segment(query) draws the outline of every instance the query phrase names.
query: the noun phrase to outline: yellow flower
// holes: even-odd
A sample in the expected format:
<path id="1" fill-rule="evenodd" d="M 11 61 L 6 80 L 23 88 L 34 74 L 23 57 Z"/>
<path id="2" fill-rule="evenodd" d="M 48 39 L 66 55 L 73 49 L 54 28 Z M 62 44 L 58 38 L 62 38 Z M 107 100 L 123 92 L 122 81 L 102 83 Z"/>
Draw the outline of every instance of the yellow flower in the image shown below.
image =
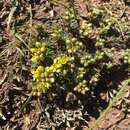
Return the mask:
<path id="1" fill-rule="evenodd" d="M 68 60 L 66 57 L 63 57 L 61 60 L 62 65 L 63 64 L 66 64 Z"/>
<path id="2" fill-rule="evenodd" d="M 31 53 L 33 53 L 37 52 L 37 49 L 36 48 L 32 48 L 30 49 Z"/>
<path id="3" fill-rule="evenodd" d="M 53 68 L 52 72 L 55 73 L 57 69 L 54 65 Z"/>
<path id="4" fill-rule="evenodd" d="M 60 57 L 56 57 L 54 60 L 54 63 L 65 64 L 66 64 L 66 63 L 68 60 L 69 59 L 65 56 L 58 56 Z"/>
<path id="5" fill-rule="evenodd" d="M 58 61 L 58 57 L 56 57 L 53 62 L 54 62 L 55 65 Z"/>
<path id="6" fill-rule="evenodd" d="M 35 74 L 35 70 L 31 70 L 31 73 L 34 74 Z"/>
<path id="7" fill-rule="evenodd" d="M 38 98 L 39 97 L 41 96 L 41 92 L 39 90 L 37 93 Z"/>
<path id="8" fill-rule="evenodd" d="M 31 60 L 33 62 L 37 62 L 37 58 L 36 57 L 32 57 Z"/>
<path id="9" fill-rule="evenodd" d="M 33 75 L 33 80 L 34 80 L 38 79 L 40 75 L 38 74 L 40 73 L 35 72 Z"/>
<path id="10" fill-rule="evenodd" d="M 54 83 L 55 79 L 53 77 L 49 79 L 50 83 Z"/>
<path id="11" fill-rule="evenodd" d="M 64 69 L 63 71 L 63 75 L 66 75 L 67 74 L 67 70 Z"/>
<path id="12" fill-rule="evenodd" d="M 56 69 L 60 68 L 62 65 L 63 64 L 55 64 L 54 67 Z"/>
<path id="13" fill-rule="evenodd" d="M 68 44 L 72 42 L 71 41 L 70 39 L 66 39 L 66 41 L 64 41 Z"/>
<path id="14" fill-rule="evenodd" d="M 43 78 L 45 77 L 45 74 L 43 73 L 41 73 L 40 77 Z"/>
<path id="15" fill-rule="evenodd" d="M 41 52 L 44 52 L 45 51 L 45 47 L 43 45 L 40 49 Z"/>
<path id="16" fill-rule="evenodd" d="M 37 71 L 39 72 L 43 72 L 44 68 L 43 70 L 43 66 L 38 66 Z"/>
<path id="17" fill-rule="evenodd" d="M 49 83 L 45 83 L 44 85 L 45 89 L 48 89 L 50 85 Z"/>
<path id="18" fill-rule="evenodd" d="M 36 96 L 37 93 L 36 90 L 33 90 L 33 91 L 32 95 L 35 96 Z"/>
<path id="19" fill-rule="evenodd" d="M 51 73 L 52 71 L 53 73 L 54 67 L 54 65 L 53 65 L 49 67 Z"/>
<path id="20" fill-rule="evenodd" d="M 50 67 L 46 67 L 45 70 L 47 73 L 50 72 Z"/>
<path id="21" fill-rule="evenodd" d="M 36 47 L 41 47 L 42 44 L 40 42 L 36 42 Z"/>
<path id="22" fill-rule="evenodd" d="M 37 82 L 37 83 L 36 87 L 38 91 L 42 90 L 43 88 L 43 83 L 41 82 Z"/>
<path id="23" fill-rule="evenodd" d="M 56 72 L 59 73 L 61 72 L 61 69 L 57 69 Z"/>
<path id="24" fill-rule="evenodd" d="M 41 54 L 40 55 L 40 59 L 41 59 L 45 58 L 43 56 L 45 55 Z"/>
<path id="25" fill-rule="evenodd" d="M 68 51 L 67 49 L 68 53 L 72 53 L 73 52 L 72 49 L 68 49 Z"/>
<path id="26" fill-rule="evenodd" d="M 71 40 L 73 41 L 71 42 L 75 42 L 77 40 L 74 36 Z"/>

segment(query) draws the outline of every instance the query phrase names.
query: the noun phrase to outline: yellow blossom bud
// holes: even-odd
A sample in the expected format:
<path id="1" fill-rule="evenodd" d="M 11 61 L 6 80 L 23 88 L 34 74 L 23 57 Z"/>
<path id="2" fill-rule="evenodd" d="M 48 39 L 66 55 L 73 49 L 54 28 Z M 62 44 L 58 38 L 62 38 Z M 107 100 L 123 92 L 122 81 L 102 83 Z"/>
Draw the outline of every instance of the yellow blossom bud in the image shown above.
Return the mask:
<path id="1" fill-rule="evenodd" d="M 85 80 L 82 81 L 84 85 L 85 84 L 88 82 Z"/>
<path id="2" fill-rule="evenodd" d="M 89 34 L 88 31 L 86 31 L 82 33 L 84 34 L 82 35 L 87 36 Z"/>
<path id="3" fill-rule="evenodd" d="M 38 91 L 37 94 L 38 98 L 39 97 L 41 96 L 41 92 Z"/>
<path id="4" fill-rule="evenodd" d="M 39 78 L 39 74 L 35 72 L 33 75 L 33 79 L 35 80 Z"/>
<path id="5" fill-rule="evenodd" d="M 69 16 L 64 16 L 64 19 L 69 20 Z"/>
<path id="6" fill-rule="evenodd" d="M 43 54 L 40 54 L 39 58 L 40 57 L 41 60 L 43 58 Z"/>
<path id="7" fill-rule="evenodd" d="M 72 53 L 72 49 L 68 49 L 68 51 L 67 49 L 68 53 Z"/>
<path id="8" fill-rule="evenodd" d="M 66 64 L 67 60 L 67 58 L 62 58 L 61 60 L 61 64 Z"/>
<path id="9" fill-rule="evenodd" d="M 59 64 L 55 64 L 54 68 L 58 69 L 59 68 L 63 65 Z"/>
<path id="10" fill-rule="evenodd" d="M 45 70 L 46 72 L 50 72 L 50 67 L 46 67 Z"/>
<path id="11" fill-rule="evenodd" d="M 76 41 L 76 38 L 73 38 L 71 39 L 73 43 L 74 42 Z"/>
<path id="12" fill-rule="evenodd" d="M 40 42 L 36 42 L 36 47 L 41 47 L 41 43 Z"/>
<path id="13" fill-rule="evenodd" d="M 32 63 L 33 62 L 37 62 L 38 61 L 38 57 L 35 56 L 31 58 Z"/>
<path id="14" fill-rule="evenodd" d="M 57 34 L 56 33 L 52 33 L 51 36 L 56 37 L 57 37 Z"/>
<path id="15" fill-rule="evenodd" d="M 48 82 L 49 82 L 49 78 L 45 78 L 45 81 Z"/>
<path id="16" fill-rule="evenodd" d="M 52 72 L 54 68 L 54 66 L 53 65 L 49 67 L 50 72 Z"/>
<path id="17" fill-rule="evenodd" d="M 42 77 L 40 78 L 42 78 L 46 77 L 45 76 L 44 72 L 43 74 L 42 72 L 40 76 Z"/>
<path id="18" fill-rule="evenodd" d="M 47 83 L 45 84 L 45 88 L 47 88 L 48 89 L 50 85 L 51 84 Z"/>
<path id="19" fill-rule="evenodd" d="M 40 50 L 42 52 L 46 51 L 45 50 L 45 47 L 43 45 Z"/>
<path id="20" fill-rule="evenodd" d="M 37 93 L 35 91 L 31 94 L 34 96 L 36 96 Z"/>
<path id="21" fill-rule="evenodd" d="M 58 57 L 56 58 L 55 58 L 53 62 L 54 62 L 55 65 L 58 61 Z"/>
<path id="22" fill-rule="evenodd" d="M 63 72 L 64 76 L 65 75 L 67 74 L 67 70 L 64 69 Z"/>
<path id="23" fill-rule="evenodd" d="M 79 31 L 81 35 L 83 32 L 84 31 L 80 29 Z"/>
<path id="24" fill-rule="evenodd" d="M 68 44 L 71 42 L 70 39 L 66 39 L 65 43 L 66 42 Z"/>
<path id="25" fill-rule="evenodd" d="M 31 73 L 34 74 L 35 74 L 36 71 L 35 70 L 31 70 Z"/>
<path id="26" fill-rule="evenodd" d="M 86 27 L 86 21 L 82 21 L 81 25 L 81 29 L 85 29 Z"/>
<path id="27" fill-rule="evenodd" d="M 34 53 L 38 50 L 36 48 L 32 48 L 30 49 L 31 53 Z"/>
<path id="28" fill-rule="evenodd" d="M 61 69 L 57 69 L 56 72 L 59 73 L 61 72 Z"/>
<path id="29" fill-rule="evenodd" d="M 52 83 L 54 83 L 55 79 L 54 78 L 50 78 L 49 81 Z"/>
<path id="30" fill-rule="evenodd" d="M 38 66 L 37 71 L 42 72 L 43 72 L 44 68 L 43 70 L 43 66 Z"/>

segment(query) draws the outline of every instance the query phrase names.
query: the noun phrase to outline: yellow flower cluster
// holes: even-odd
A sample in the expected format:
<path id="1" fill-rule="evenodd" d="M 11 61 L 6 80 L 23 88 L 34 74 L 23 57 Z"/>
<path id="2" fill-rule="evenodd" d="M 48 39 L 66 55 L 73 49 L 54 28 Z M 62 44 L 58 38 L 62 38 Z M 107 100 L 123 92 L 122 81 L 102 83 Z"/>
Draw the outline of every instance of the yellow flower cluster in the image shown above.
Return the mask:
<path id="1" fill-rule="evenodd" d="M 34 96 L 37 91 L 38 96 L 42 91 L 44 91 L 49 88 L 52 84 L 53 82 L 54 84 L 55 80 L 54 74 L 56 73 L 60 73 L 61 71 L 61 69 L 63 66 L 64 65 L 68 62 L 68 57 L 64 56 L 59 56 L 55 58 L 53 62 L 55 62 L 52 65 L 48 67 L 48 66 L 44 68 L 43 66 L 38 66 L 36 70 L 32 70 L 33 81 L 35 82 L 35 86 L 34 86 L 33 90 L 34 94 L 33 92 Z"/>
<path id="2" fill-rule="evenodd" d="M 70 10 L 68 10 L 65 12 L 64 19 L 66 20 L 70 20 L 74 19 L 74 15 L 73 8 L 70 8 Z"/>
<path id="3" fill-rule="evenodd" d="M 99 80 L 101 75 L 100 76 L 100 72 L 98 72 L 94 74 L 91 78 L 89 82 L 91 84 L 96 85 Z"/>
<path id="4" fill-rule="evenodd" d="M 92 11 L 87 14 L 93 19 L 96 19 L 97 17 L 103 15 L 101 14 L 105 13 L 105 10 L 104 10 L 99 7 L 97 8 L 98 7 L 94 7 L 90 10 Z"/>
<path id="5" fill-rule="evenodd" d="M 91 23 L 87 23 L 87 21 L 86 20 L 82 20 L 80 23 L 80 32 L 81 36 L 91 36 L 93 31 L 92 26 L 92 24 Z"/>
<path id="6" fill-rule="evenodd" d="M 95 54 L 95 59 L 94 57 L 95 61 L 98 60 L 102 59 L 104 55 L 104 52 L 97 50 Z"/>
<path id="7" fill-rule="evenodd" d="M 76 53 L 83 48 L 83 44 L 80 40 L 79 42 L 78 39 L 74 37 L 68 36 L 70 37 L 66 37 L 64 38 L 66 47 L 68 54 L 71 54 Z"/>
<path id="8" fill-rule="evenodd" d="M 100 28 L 98 28 L 99 35 L 100 34 L 106 33 L 115 22 L 117 20 L 112 16 L 108 17 L 110 18 L 104 18 L 103 22 L 100 23 Z"/>
<path id="9" fill-rule="evenodd" d="M 126 49 L 123 55 L 123 62 L 127 64 L 130 64 L 130 49 Z"/>
<path id="10" fill-rule="evenodd" d="M 100 38 L 97 38 L 96 41 L 95 45 L 96 47 L 103 46 L 105 42 L 105 40 Z"/>
<path id="11" fill-rule="evenodd" d="M 77 79 L 82 79 L 83 78 L 85 73 L 86 73 L 86 69 L 83 67 L 79 67 L 77 73 Z"/>
<path id="12" fill-rule="evenodd" d="M 32 62 L 34 63 L 38 63 L 40 60 L 41 59 L 44 57 L 45 51 L 45 44 L 42 42 L 36 42 L 34 47 L 30 49 L 32 58 L 31 59 Z"/>
<path id="13" fill-rule="evenodd" d="M 79 83 L 74 89 L 74 91 L 76 91 L 82 94 L 85 94 L 87 90 L 88 91 L 89 90 L 87 86 L 86 85 L 87 81 L 85 80 L 84 80 L 80 82 Z"/>
<path id="14" fill-rule="evenodd" d="M 117 53 L 115 48 L 113 46 L 111 49 L 105 48 L 103 49 L 102 56 L 104 54 L 110 58 L 111 58 Z"/>
<path id="15" fill-rule="evenodd" d="M 37 66 L 39 67 L 35 70 L 31 70 L 33 71 L 31 72 L 33 76 L 33 79 L 35 83 L 35 85 L 33 89 L 34 94 L 33 92 L 34 96 L 37 91 L 37 95 L 39 93 L 40 95 L 41 91 L 42 91 L 49 88 L 49 87 L 52 82 L 53 84 L 55 80 L 54 77 L 53 72 L 52 74 L 48 74 L 42 66 Z"/>
<path id="16" fill-rule="evenodd" d="M 51 35 L 53 39 L 57 39 L 61 37 L 62 33 L 62 29 L 60 28 L 57 29 L 56 27 L 55 30 L 54 28 L 51 34 Z"/>
<path id="17" fill-rule="evenodd" d="M 93 62 L 93 57 L 89 54 L 87 54 L 83 56 L 80 58 L 80 59 L 81 64 L 85 65 L 83 66 L 86 67 L 91 63 Z"/>

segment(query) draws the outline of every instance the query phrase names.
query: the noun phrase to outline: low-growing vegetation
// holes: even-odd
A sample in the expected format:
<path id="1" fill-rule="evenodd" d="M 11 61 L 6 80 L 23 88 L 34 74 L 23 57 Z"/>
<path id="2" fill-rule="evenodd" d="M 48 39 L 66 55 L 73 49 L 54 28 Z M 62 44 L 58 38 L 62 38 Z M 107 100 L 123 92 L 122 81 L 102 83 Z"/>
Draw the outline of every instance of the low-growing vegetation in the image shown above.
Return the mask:
<path id="1" fill-rule="evenodd" d="M 5 78 L 3 77 L 0 83 L 0 107 L 1 129 L 19 130 L 24 129 L 29 130 L 54 129 L 59 130 L 68 129 L 95 130 L 103 117 L 113 106 L 122 110 L 127 115 L 129 115 L 129 101 L 130 97 L 129 93 L 130 59 L 130 19 L 129 2 L 121 0 L 96 0 L 98 1 L 89 0 L 85 1 L 81 0 L 41 0 L 35 1 L 13 0 L 15 1 L 3 2 L 5 1 L 0 2 L 3 8 L 0 11 L 2 14 L 1 35 L 0 33 L 1 40 L 0 57 L 2 73 L 6 74 Z M 4 7 L 7 14 L 9 15 L 4 15 Z M 124 106 L 118 104 L 119 101 L 122 105 L 125 102 Z M 92 117 L 95 121 L 91 123 Z M 8 110 L 10 114 L 6 114 Z M 105 129 L 109 129 L 109 125 L 108 128 L 104 127 Z M 7 11 L 8 8 L 11 11 Z"/>

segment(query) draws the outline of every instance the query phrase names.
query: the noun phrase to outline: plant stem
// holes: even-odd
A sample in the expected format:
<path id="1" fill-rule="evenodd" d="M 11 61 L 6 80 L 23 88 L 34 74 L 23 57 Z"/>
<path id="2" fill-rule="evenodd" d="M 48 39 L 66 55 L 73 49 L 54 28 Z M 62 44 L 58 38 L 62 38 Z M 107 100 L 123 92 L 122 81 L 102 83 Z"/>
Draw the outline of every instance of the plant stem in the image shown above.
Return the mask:
<path id="1" fill-rule="evenodd" d="M 96 118 L 98 119 L 91 125 L 93 126 L 90 126 L 88 130 L 91 130 L 97 126 L 97 125 L 106 114 L 108 112 L 115 102 L 116 102 L 124 95 L 125 91 L 129 89 L 129 85 L 128 85 L 130 82 L 130 77 L 127 81 L 126 79 L 122 84 L 122 87 L 119 91 L 119 93 L 118 91 L 115 97 L 113 97 L 113 100 L 111 100 L 107 108 L 103 111 L 99 117 L 100 118 Z"/>

